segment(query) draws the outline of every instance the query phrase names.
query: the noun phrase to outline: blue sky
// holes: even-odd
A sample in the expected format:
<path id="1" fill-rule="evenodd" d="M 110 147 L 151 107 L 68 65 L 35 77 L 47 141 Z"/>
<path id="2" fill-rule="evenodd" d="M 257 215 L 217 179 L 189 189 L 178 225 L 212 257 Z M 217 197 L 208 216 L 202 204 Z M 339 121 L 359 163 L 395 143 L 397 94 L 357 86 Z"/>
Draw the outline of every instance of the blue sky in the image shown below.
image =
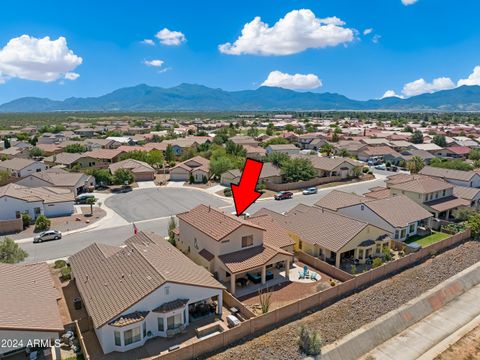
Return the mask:
<path id="1" fill-rule="evenodd" d="M 478 24 L 480 2 L 475 0 L 310 0 L 174 1 L 16 1 L 4 0 L 0 14 L 0 103 L 24 96 L 36 96 L 61 99 L 73 96 L 98 96 L 119 88 L 144 83 L 155 86 L 170 87 L 185 82 L 230 90 L 255 89 L 263 83 L 302 90 L 340 93 L 354 99 L 380 98 L 390 89 L 400 96 L 408 96 L 450 88 L 463 84 L 480 85 L 480 66 L 475 73 L 474 68 L 480 64 L 480 28 Z M 248 23 L 247 40 L 241 38 L 243 28 Z M 265 23 L 252 24 L 257 16 Z M 144 39 L 153 40 L 153 45 L 142 43 Z M 163 35 L 156 36 L 162 29 L 168 29 Z M 407 6 L 402 2 L 416 2 Z M 220 49 L 219 45 L 231 43 Z"/>

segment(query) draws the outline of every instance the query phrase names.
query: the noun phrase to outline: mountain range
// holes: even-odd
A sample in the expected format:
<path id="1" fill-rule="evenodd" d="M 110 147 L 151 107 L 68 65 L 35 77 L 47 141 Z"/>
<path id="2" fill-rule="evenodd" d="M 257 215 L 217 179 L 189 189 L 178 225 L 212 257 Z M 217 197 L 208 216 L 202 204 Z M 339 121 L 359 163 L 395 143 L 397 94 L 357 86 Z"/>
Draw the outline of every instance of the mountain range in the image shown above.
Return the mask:
<path id="1" fill-rule="evenodd" d="M 24 97 L 0 105 L 0 112 L 34 112 L 79 111 L 131 112 L 140 111 L 272 111 L 359 110 L 364 111 L 371 110 L 426 111 L 480 111 L 480 86 L 464 86 L 449 90 L 440 91 L 430 94 L 424 94 L 404 99 L 396 97 L 364 101 L 353 100 L 339 94 L 330 93 L 299 92 L 282 88 L 268 87 L 261 87 L 255 90 L 227 91 L 194 84 L 182 84 L 178 86 L 169 88 L 154 87 L 142 84 L 137 86 L 122 88 L 102 96 L 82 98 L 72 97 L 61 101 L 35 97 Z"/>

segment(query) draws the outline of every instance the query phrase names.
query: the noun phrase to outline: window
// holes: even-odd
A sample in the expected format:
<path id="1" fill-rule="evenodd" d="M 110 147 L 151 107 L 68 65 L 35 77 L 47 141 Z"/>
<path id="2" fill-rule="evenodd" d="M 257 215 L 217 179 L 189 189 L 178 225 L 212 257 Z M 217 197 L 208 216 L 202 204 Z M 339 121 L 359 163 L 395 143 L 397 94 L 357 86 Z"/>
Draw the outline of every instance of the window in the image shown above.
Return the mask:
<path id="1" fill-rule="evenodd" d="M 167 318 L 167 328 L 168 330 L 175 329 L 182 325 L 183 324 L 182 319 L 182 313 L 179 313 Z"/>
<path id="2" fill-rule="evenodd" d="M 15 212 L 16 216 L 17 219 L 21 217 L 21 212 L 19 211 L 17 211 Z"/>
<path id="3" fill-rule="evenodd" d="M 413 233 L 415 230 L 415 224 L 411 224 L 409 229 L 409 233 Z"/>
<path id="4" fill-rule="evenodd" d="M 135 328 L 128 330 L 124 332 L 124 340 L 125 346 L 129 345 L 133 343 L 138 342 L 141 340 L 141 332 L 140 327 L 135 327 Z"/>
<path id="5" fill-rule="evenodd" d="M 435 194 L 435 199 L 439 199 L 438 198 L 439 195 L 437 191 Z"/>
<path id="6" fill-rule="evenodd" d="M 169 286 L 165 286 L 165 295 L 168 296 L 169 294 L 170 287 Z"/>
<path id="7" fill-rule="evenodd" d="M 114 341 L 116 346 L 121 346 L 121 336 L 119 331 L 114 331 Z"/>
<path id="8" fill-rule="evenodd" d="M 161 317 L 159 317 L 158 320 L 158 330 L 159 332 L 163 332 L 164 330 L 164 319 Z"/>
<path id="9" fill-rule="evenodd" d="M 406 229 L 402 229 L 401 232 L 401 238 L 404 238 L 406 234 Z"/>
<path id="10" fill-rule="evenodd" d="M 446 190 L 443 190 L 442 196 L 445 197 L 446 193 Z"/>
<path id="11" fill-rule="evenodd" d="M 395 239 L 398 239 L 399 237 L 399 232 L 397 229 L 395 232 Z"/>
<path id="12" fill-rule="evenodd" d="M 35 216 L 37 216 L 41 214 L 41 209 L 39 207 L 35 207 L 37 208 L 34 208 L 34 212 Z"/>
<path id="13" fill-rule="evenodd" d="M 242 237 L 242 248 L 252 246 L 253 244 L 253 235 L 248 235 L 250 236 L 246 236 Z"/>
<path id="14" fill-rule="evenodd" d="M 147 333 L 146 328 L 146 322 L 144 322 L 143 325 L 143 338 L 145 338 Z"/>
<path id="15" fill-rule="evenodd" d="M 301 251 L 303 247 L 303 243 L 300 239 L 299 241 L 299 248 Z"/>

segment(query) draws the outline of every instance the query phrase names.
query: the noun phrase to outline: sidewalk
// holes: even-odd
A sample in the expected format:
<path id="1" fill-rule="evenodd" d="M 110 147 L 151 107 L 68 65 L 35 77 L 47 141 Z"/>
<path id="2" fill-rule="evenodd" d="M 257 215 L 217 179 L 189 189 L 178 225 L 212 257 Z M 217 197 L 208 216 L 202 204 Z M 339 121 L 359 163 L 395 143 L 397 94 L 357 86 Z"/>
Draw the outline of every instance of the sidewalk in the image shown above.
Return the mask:
<path id="1" fill-rule="evenodd" d="M 423 360 L 432 359 L 436 357 L 442 349 L 451 344 L 447 339 L 453 334 L 461 329 L 473 321 L 477 321 L 480 314 L 480 303 L 478 299 L 480 296 L 480 284 L 471 289 L 421 321 L 410 327 L 401 333 L 385 342 L 361 358 L 361 360 L 385 359 L 386 360 Z M 440 346 L 445 340 L 448 343 Z M 437 351 L 431 351 L 432 348 L 437 348 Z"/>

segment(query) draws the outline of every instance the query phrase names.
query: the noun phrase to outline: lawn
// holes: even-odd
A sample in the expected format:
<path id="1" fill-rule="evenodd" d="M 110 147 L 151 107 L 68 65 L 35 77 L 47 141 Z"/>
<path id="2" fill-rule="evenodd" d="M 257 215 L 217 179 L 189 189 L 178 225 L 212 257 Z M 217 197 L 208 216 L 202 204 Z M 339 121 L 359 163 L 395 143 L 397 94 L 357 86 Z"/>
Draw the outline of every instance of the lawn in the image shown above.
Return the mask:
<path id="1" fill-rule="evenodd" d="M 432 244 L 442 240 L 450 236 L 450 235 L 445 233 L 439 232 L 432 232 L 432 234 L 427 236 L 421 236 L 417 235 L 410 237 L 407 241 L 406 239 L 406 243 L 410 243 L 415 242 L 422 246 L 423 247 L 425 247 Z"/>

